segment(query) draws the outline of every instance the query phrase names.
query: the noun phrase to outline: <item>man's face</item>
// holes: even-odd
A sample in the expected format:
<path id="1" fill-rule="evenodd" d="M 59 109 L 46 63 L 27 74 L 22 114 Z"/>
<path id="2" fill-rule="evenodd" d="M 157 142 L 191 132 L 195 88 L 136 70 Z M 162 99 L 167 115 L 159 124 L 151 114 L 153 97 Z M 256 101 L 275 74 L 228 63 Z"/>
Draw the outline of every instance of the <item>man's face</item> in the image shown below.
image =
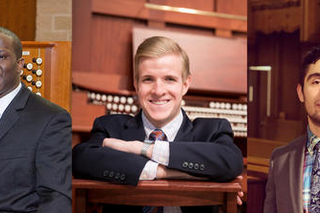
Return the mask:
<path id="1" fill-rule="evenodd" d="M 19 75 L 20 71 L 23 67 L 23 58 L 17 59 L 14 51 L 12 38 L 8 36 L 1 33 L 0 34 L 0 98 L 1 98 L 16 88 L 19 82 Z"/>
<path id="2" fill-rule="evenodd" d="M 191 77 L 189 76 L 183 82 L 182 73 L 182 67 L 181 56 L 174 54 L 169 54 L 159 58 L 142 58 L 139 67 L 139 78 L 138 82 L 135 82 L 135 86 L 139 99 L 140 105 L 149 121 L 154 125 L 159 128 L 165 125 L 174 119 L 180 111 L 182 98 L 186 93 L 190 85 Z"/>
<path id="3" fill-rule="evenodd" d="M 307 73 L 304 80 L 304 86 L 303 90 L 300 84 L 297 87 L 298 96 L 300 101 L 304 102 L 307 114 L 309 125 L 313 125 L 320 126 L 320 60 L 319 60 L 314 64 L 310 64 Z"/>

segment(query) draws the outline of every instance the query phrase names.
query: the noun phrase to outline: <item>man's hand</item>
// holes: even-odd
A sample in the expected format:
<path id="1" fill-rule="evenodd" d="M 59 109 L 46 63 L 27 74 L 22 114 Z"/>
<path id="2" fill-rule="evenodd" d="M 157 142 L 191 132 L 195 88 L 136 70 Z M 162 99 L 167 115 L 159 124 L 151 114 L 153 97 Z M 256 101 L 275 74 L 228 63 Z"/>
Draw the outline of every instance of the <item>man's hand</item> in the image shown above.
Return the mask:
<path id="1" fill-rule="evenodd" d="M 187 173 L 173 169 L 168 169 L 166 166 L 159 164 L 157 169 L 157 173 L 156 178 L 159 179 L 176 179 L 193 180 L 208 180 L 208 178 L 192 176 Z"/>
<path id="2" fill-rule="evenodd" d="M 243 191 L 239 191 L 237 197 L 237 203 L 238 205 L 242 205 L 242 202 L 241 197 L 245 196 L 244 195 Z M 242 181 L 243 177 L 244 176 L 240 175 L 236 177 L 236 181 L 237 179 L 240 183 Z"/>
<path id="3" fill-rule="evenodd" d="M 144 142 L 136 141 L 127 141 L 119 139 L 111 138 L 106 138 L 103 140 L 102 147 L 107 147 L 120 151 L 141 155 L 141 151 L 143 143 Z M 154 145 L 152 143 L 149 148 L 147 153 L 147 157 L 150 159 L 151 159 L 153 148 Z"/>

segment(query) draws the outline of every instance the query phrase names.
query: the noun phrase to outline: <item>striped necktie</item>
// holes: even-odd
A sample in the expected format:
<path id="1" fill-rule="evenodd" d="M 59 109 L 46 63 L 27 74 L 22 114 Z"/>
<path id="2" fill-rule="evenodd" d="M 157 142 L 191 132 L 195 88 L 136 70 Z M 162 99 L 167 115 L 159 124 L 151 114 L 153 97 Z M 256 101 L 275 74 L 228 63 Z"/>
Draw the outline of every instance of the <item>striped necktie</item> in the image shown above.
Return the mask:
<path id="1" fill-rule="evenodd" d="M 313 151 L 314 149 L 315 158 L 313 163 L 312 172 L 311 181 L 310 208 L 310 213 L 319 213 L 320 211 L 320 143 L 318 140 L 316 145 L 315 145 Z"/>
<path id="2" fill-rule="evenodd" d="M 160 129 L 156 129 L 154 130 L 153 131 L 149 136 L 149 140 L 154 141 L 167 141 L 167 138 L 163 131 Z"/>

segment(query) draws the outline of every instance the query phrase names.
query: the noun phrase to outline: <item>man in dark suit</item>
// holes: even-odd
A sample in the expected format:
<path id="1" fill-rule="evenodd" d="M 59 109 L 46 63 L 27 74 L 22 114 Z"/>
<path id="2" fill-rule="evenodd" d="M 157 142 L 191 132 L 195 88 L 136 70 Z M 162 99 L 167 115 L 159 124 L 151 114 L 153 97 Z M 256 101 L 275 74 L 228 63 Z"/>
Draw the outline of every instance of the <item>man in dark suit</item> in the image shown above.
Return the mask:
<path id="1" fill-rule="evenodd" d="M 229 181 L 241 174 L 243 166 L 241 152 L 233 142 L 233 133 L 229 122 L 224 119 L 212 119 L 198 118 L 192 122 L 181 108 L 182 98 L 188 90 L 191 80 L 188 57 L 184 50 L 173 40 L 163 37 L 151 37 L 143 42 L 139 47 L 135 56 L 134 84 L 142 110 L 134 117 L 127 115 L 113 115 L 103 116 L 95 120 L 92 131 L 92 136 L 88 142 L 77 145 L 73 151 L 73 169 L 74 175 L 79 177 L 99 179 L 126 184 L 137 185 L 140 180 L 150 180 L 168 178 L 191 179 L 201 179 L 206 178 L 215 181 Z M 171 212 L 181 212 L 180 207 L 171 207 Z M 168 211 L 165 206 L 164 212 Z"/>
<path id="2" fill-rule="evenodd" d="M 0 212 L 32 212 L 55 213 L 59 212 L 71 213 L 71 122 L 70 115 L 66 111 L 54 104 L 30 92 L 23 83 L 20 82 L 20 72 L 23 68 L 24 60 L 22 57 L 22 47 L 19 38 L 13 33 L 5 28 L 0 27 Z"/>
<path id="3" fill-rule="evenodd" d="M 296 139 L 286 146 L 280 147 L 273 151 L 270 163 L 270 168 L 266 190 L 266 197 L 264 205 L 264 213 L 301 213 L 305 212 L 316 213 L 320 212 L 320 153 L 319 155 L 320 120 L 320 47 L 315 48 L 305 57 L 303 65 L 299 84 L 297 86 L 297 92 L 300 101 L 304 103 L 307 114 L 308 125 L 306 134 Z"/>

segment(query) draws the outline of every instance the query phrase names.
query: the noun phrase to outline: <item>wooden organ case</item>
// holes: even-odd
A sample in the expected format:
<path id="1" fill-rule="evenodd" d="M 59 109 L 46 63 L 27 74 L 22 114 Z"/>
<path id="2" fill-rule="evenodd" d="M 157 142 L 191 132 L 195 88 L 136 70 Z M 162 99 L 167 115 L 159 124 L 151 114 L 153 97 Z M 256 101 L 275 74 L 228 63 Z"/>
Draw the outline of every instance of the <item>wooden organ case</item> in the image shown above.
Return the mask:
<path id="1" fill-rule="evenodd" d="M 21 81 L 33 92 L 59 105 L 69 111 L 71 106 L 70 98 L 71 90 L 71 42 L 46 42 L 22 41 L 23 51 L 23 57 L 25 60 L 25 64 L 23 70 L 21 70 Z"/>

